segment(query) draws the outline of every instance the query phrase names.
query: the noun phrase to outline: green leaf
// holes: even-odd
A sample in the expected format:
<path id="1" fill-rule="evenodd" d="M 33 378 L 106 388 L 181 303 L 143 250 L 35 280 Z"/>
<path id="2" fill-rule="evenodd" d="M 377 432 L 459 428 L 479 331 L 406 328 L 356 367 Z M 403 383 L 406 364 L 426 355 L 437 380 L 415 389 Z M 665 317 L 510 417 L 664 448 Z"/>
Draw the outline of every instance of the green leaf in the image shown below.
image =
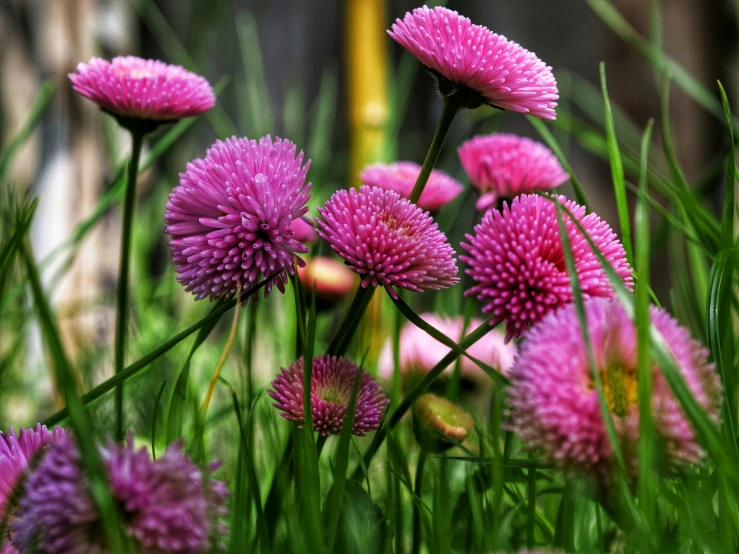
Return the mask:
<path id="1" fill-rule="evenodd" d="M 159 389 L 155 400 L 153 413 L 152 424 L 151 442 L 152 458 L 156 461 L 156 436 L 158 415 L 160 402 L 166 385 L 166 379 L 164 379 Z"/>
<path id="2" fill-rule="evenodd" d="M 614 120 L 607 89 L 605 65 L 602 61 L 600 67 L 600 75 L 604 106 L 604 113 L 607 142 L 613 184 L 621 231 L 621 239 L 630 265 L 634 264 L 634 258 L 629 217 L 629 211 L 626 196 L 624 171 L 618 141 L 616 135 Z"/>

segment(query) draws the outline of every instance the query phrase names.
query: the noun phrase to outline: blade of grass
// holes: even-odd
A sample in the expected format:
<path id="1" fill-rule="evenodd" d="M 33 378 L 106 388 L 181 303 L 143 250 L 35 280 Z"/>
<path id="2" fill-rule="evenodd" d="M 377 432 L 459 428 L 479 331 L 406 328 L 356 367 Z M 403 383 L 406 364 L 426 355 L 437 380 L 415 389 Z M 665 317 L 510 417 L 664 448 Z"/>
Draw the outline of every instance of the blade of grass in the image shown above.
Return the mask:
<path id="1" fill-rule="evenodd" d="M 160 403 L 166 384 L 167 380 L 164 379 L 159 389 L 155 400 L 153 414 L 152 423 L 151 442 L 152 458 L 156 461 L 156 444 L 157 424 L 159 408 Z"/>
<path id="2" fill-rule="evenodd" d="M 605 63 L 601 61 L 600 68 L 600 75 L 603 98 L 605 126 L 612 179 L 621 232 L 621 239 L 629 262 L 632 266 L 634 262 L 634 256 L 629 218 L 629 211 L 626 196 L 624 171 L 612 112 L 607 87 Z"/>

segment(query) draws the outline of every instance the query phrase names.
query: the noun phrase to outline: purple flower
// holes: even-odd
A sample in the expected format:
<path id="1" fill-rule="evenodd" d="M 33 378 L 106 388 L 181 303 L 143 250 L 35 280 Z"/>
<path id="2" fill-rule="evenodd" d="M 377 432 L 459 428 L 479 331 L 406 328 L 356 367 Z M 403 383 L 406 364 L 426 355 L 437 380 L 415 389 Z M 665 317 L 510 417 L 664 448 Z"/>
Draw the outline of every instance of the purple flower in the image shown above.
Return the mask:
<path id="1" fill-rule="evenodd" d="M 206 475 L 182 453 L 181 442 L 170 446 L 162 458 L 152 461 L 145 449 L 135 451 L 131 438 L 123 447 L 110 442 L 101 451 L 112 496 L 119 507 L 126 532 L 143 554 L 179 553 L 184 554 L 203 554 L 210 551 L 212 531 L 220 532 L 219 520 L 224 514 L 225 486 Z M 81 457 L 74 440 L 67 437 L 53 445 L 29 481 L 18 510 L 18 519 L 12 529 L 12 541 L 21 552 L 32 551 L 42 554 L 57 554 L 61 552 L 88 554 L 106 553 L 105 537 L 101 530 L 101 520 L 91 496 Z"/>
<path id="2" fill-rule="evenodd" d="M 464 95 L 464 104 L 471 108 L 486 103 L 502 109 L 529 114 L 546 119 L 554 119 L 558 96 L 557 84 L 550 68 L 533 53 L 482 26 L 472 24 L 470 20 L 447 8 L 439 7 L 431 9 L 425 6 L 406 14 L 403 20 L 398 19 L 389 32 L 390 36 L 417 58 L 437 77 L 442 96 Z"/>
<path id="3" fill-rule="evenodd" d="M 539 449 L 566 468 L 606 481 L 613 468 L 613 452 L 602 420 L 587 354 L 574 303 L 548 315 L 528 332 L 515 365 L 509 373 L 511 384 L 508 390 L 513 428 L 530 448 Z M 594 298 L 585 303 L 587 329 L 607 403 L 630 470 L 636 472 L 639 417 L 635 326 L 616 299 Z M 708 352 L 664 310 L 652 307 L 650 311 L 651 324 L 662 334 L 680 373 L 698 403 L 714 421 L 718 421 L 721 401 L 720 382 L 713 365 L 707 362 Z M 677 467 L 701 460 L 702 451 L 692 427 L 655 363 L 653 370 L 652 410 L 656 431 L 666 448 L 669 461 Z"/>
<path id="4" fill-rule="evenodd" d="M 340 434 L 351 397 L 356 376 L 359 369 L 357 365 L 344 358 L 327 355 L 313 359 L 311 378 L 311 398 L 313 425 L 314 429 L 323 435 Z M 304 362 L 302 356 L 287 369 L 282 368 L 272 385 L 273 389 L 267 392 L 276 402 L 272 405 L 280 410 L 285 418 L 302 424 L 304 420 L 304 394 L 303 383 Z M 389 400 L 373 377 L 364 371 L 361 376 L 355 409 L 352 431 L 354 435 L 362 436 L 378 427 Z"/>
<path id="5" fill-rule="evenodd" d="M 398 192 L 404 198 L 409 198 L 422 167 L 412 161 L 387 164 L 378 163 L 365 167 L 360 174 L 360 179 L 364 184 Z M 462 192 L 463 188 L 461 184 L 445 173 L 439 170 L 432 170 L 422 194 L 417 204 L 422 209 L 431 212 L 436 212 L 453 200 Z"/>
<path id="6" fill-rule="evenodd" d="M 180 183 L 170 194 L 165 213 L 166 231 L 172 238 L 170 245 L 174 262 L 177 266 L 178 281 L 199 299 L 207 297 L 214 299 L 232 295 L 240 289 L 247 289 L 273 274 L 278 273 L 265 287 L 264 297 L 268 296 L 273 286 L 284 292 L 287 273 L 294 274 L 293 263 L 303 264 L 296 254 L 309 251 L 297 238 L 291 224 L 307 212 L 311 185 L 304 183 L 310 162 L 303 165 L 303 153 L 296 154 L 296 147 L 291 141 L 267 137 L 257 141 L 234 137 L 225 141 L 218 141 L 207 151 L 205 159 L 195 159 L 180 176 Z"/>
<path id="7" fill-rule="evenodd" d="M 318 233 L 347 264 L 356 273 L 360 275 L 363 287 L 382 285 L 395 297 L 394 286 L 418 292 L 443 289 L 458 283 L 457 268 L 453 250 L 429 214 L 395 192 L 365 185 L 358 190 L 339 190 L 318 210 L 320 214 Z"/>
<path id="8" fill-rule="evenodd" d="M 169 122 L 197 115 L 212 108 L 215 104 L 215 96 L 211 87 L 205 79 L 186 70 L 180 66 L 170 65 L 157 60 L 146 60 L 131 56 L 113 58 L 111 62 L 98 58 L 92 58 L 88 64 L 78 64 L 76 73 L 68 74 L 76 92 L 96 103 L 103 109 L 115 115 L 136 119 Z"/>
<path id="9" fill-rule="evenodd" d="M 543 145 L 528 138 L 504 133 L 494 133 L 489 135 L 475 137 L 463 143 L 458 150 L 459 157 L 464 168 L 472 183 L 482 195 L 477 204 L 478 209 L 483 210 L 493 207 L 497 199 L 509 199 L 521 194 L 528 194 L 538 190 L 545 191 L 556 187 L 567 181 L 569 177 L 551 151 Z"/>
<path id="10" fill-rule="evenodd" d="M 459 258 L 470 266 L 466 271 L 477 283 L 465 292 L 466 296 L 476 296 L 484 303 L 483 312 L 494 314 L 493 325 L 504 320 L 506 327 L 506 341 L 520 338 L 530 326 L 541 320 L 547 313 L 572 302 L 573 297 L 558 225 L 555 202 L 537 195 L 521 195 L 504 204 L 501 212 L 494 210 L 488 212 L 474 230 L 474 235 L 466 235 L 467 242 L 461 245 L 468 254 Z M 567 214 L 562 213 L 564 220 L 584 298 L 597 297 L 610 297 L 613 293 L 608 277 L 586 239 Z M 596 246 L 629 288 L 632 282 L 631 271 L 622 245 L 606 222 L 593 213 L 585 215 L 585 208 L 561 196 L 557 198 L 580 223 Z"/>

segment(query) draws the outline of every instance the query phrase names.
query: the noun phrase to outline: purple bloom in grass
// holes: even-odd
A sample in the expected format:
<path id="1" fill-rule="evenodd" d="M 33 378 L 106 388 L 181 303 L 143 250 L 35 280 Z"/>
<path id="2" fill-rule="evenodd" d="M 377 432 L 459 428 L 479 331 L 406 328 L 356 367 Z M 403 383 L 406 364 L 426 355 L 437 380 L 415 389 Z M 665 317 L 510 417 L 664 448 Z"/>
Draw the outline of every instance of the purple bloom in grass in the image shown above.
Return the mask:
<path id="1" fill-rule="evenodd" d="M 180 176 L 180 183 L 170 194 L 165 213 L 166 231 L 172 238 L 170 245 L 174 262 L 177 266 L 178 281 L 199 299 L 207 297 L 214 299 L 232 295 L 240 289 L 246 290 L 272 274 L 278 273 L 265 287 L 266 298 L 274 286 L 284 293 L 288 273 L 293 275 L 293 263 L 303 264 L 296 254 L 308 252 L 308 248 L 297 240 L 293 222 L 308 211 L 306 204 L 310 196 L 310 184 L 305 181 L 310 162 L 303 163 L 303 153 L 296 154 L 296 146 L 287 140 L 267 136 L 258 141 L 235 137 L 217 142 L 207 151 L 205 159 L 195 159 Z"/>
<path id="2" fill-rule="evenodd" d="M 389 32 L 390 36 L 417 58 L 438 78 L 441 95 L 462 94 L 466 107 L 476 107 L 484 103 L 503 109 L 529 114 L 546 119 L 554 119 L 558 96 L 557 84 L 551 69 L 533 53 L 482 26 L 473 24 L 468 18 L 461 16 L 456 12 L 443 7 L 429 8 L 425 6 L 406 14 L 403 20 L 397 19 Z"/>
<path id="3" fill-rule="evenodd" d="M 101 451 L 112 496 L 119 507 L 126 531 L 137 547 L 137 551 L 146 554 L 203 554 L 211 551 L 211 534 L 222 534 L 224 530 L 219 521 L 225 514 L 225 496 L 227 492 L 223 483 L 213 480 L 183 454 L 181 443 L 172 444 L 160 459 L 152 462 L 146 449 L 135 451 L 131 438 L 123 447 L 110 442 Z M 94 554 L 106 552 L 105 537 L 101 530 L 101 520 L 90 494 L 79 451 L 72 438 L 65 438 L 52 447 L 29 480 L 18 511 L 18 520 L 11 530 L 13 542 L 21 552 L 32 551 L 41 554 L 76 553 Z M 209 471 L 218 467 L 212 464 Z"/>
<path id="4" fill-rule="evenodd" d="M 504 320 L 506 327 L 506 341 L 520 338 L 530 326 L 541 320 L 547 313 L 574 301 L 563 248 L 560 237 L 555 203 L 551 200 L 537 195 L 521 195 L 504 204 L 502 211 L 492 210 L 483 216 L 481 223 L 474 227 L 474 235 L 466 235 L 468 243 L 462 243 L 462 247 L 468 254 L 459 258 L 470 266 L 466 271 L 477 283 L 464 294 L 477 296 L 484 304 L 483 312 L 494 314 L 493 325 Z M 572 250 L 575 266 L 584 298 L 597 297 L 609 297 L 614 293 L 609 280 L 589 243 L 567 214 L 562 213 Z M 580 223 L 593 242 L 628 287 L 632 286 L 631 271 L 622 245 L 607 223 L 593 213 L 586 215 L 585 208 L 561 195 L 558 199 Z"/>
<path id="5" fill-rule="evenodd" d="M 212 108 L 215 104 L 215 95 L 209 83 L 202 77 L 192 73 L 179 66 L 172 65 L 156 60 L 147 60 L 131 56 L 113 58 L 111 62 L 98 58 L 92 58 L 88 64 L 78 64 L 76 73 L 68 74 L 75 91 L 99 105 L 103 109 L 115 115 L 133 119 L 169 122 L 197 115 Z"/>
<path id="6" fill-rule="evenodd" d="M 365 167 L 360 174 L 360 179 L 364 184 L 398 192 L 404 198 L 409 198 L 422 167 L 413 162 L 404 161 L 387 164 L 377 163 Z M 463 191 L 463 186 L 447 174 L 439 170 L 432 170 L 427 183 L 417 204 L 422 209 L 434 213 L 456 198 Z"/>
<path id="7" fill-rule="evenodd" d="M 457 268 L 453 250 L 429 214 L 394 191 L 364 185 L 358 190 L 339 190 L 318 210 L 320 214 L 318 233 L 347 264 L 356 273 L 360 275 L 363 287 L 383 285 L 392 296 L 396 296 L 394 286 L 418 292 L 443 289 L 458 283 Z"/>
<path id="8" fill-rule="evenodd" d="M 548 315 L 528 332 L 516 362 L 509 374 L 511 385 L 508 390 L 513 428 L 528 446 L 540 450 L 567 470 L 592 476 L 596 481 L 607 482 L 614 465 L 613 453 L 601 416 L 596 390 L 574 303 Z M 606 400 L 630 471 L 635 473 L 638 467 L 637 450 L 639 427 L 638 385 L 635 326 L 616 299 L 594 298 L 585 303 L 587 329 Z M 697 402 L 714 421 L 718 421 L 721 401 L 720 381 L 713 365 L 707 362 L 708 352 L 664 310 L 652 307 L 650 311 L 651 323 L 662 335 L 682 377 Z M 676 468 L 700 461 L 703 453 L 694 431 L 658 367 L 653 365 L 652 409 L 656 432 L 665 445 L 669 462 Z"/>
<path id="9" fill-rule="evenodd" d="M 313 424 L 315 430 L 323 435 L 340 434 L 351 397 L 356 376 L 359 369 L 357 365 L 344 358 L 327 355 L 314 358 L 311 376 L 311 397 Z M 276 401 L 273 405 L 280 410 L 285 418 L 302 424 L 304 420 L 304 395 L 303 391 L 304 363 L 302 356 L 287 369 L 283 368 L 272 383 L 273 390 L 269 390 L 268 394 Z M 389 400 L 373 377 L 364 371 L 361 376 L 355 409 L 352 431 L 354 435 L 362 436 L 378 427 Z"/>
<path id="10" fill-rule="evenodd" d="M 464 168 L 472 183 L 482 195 L 478 201 L 477 208 L 482 211 L 492 207 L 498 199 L 508 199 L 521 194 L 527 194 L 539 190 L 549 190 L 566 182 L 569 178 L 554 154 L 545 146 L 528 138 L 504 133 L 495 133 L 484 136 L 476 136 L 462 144 L 458 150 L 459 157 Z"/>

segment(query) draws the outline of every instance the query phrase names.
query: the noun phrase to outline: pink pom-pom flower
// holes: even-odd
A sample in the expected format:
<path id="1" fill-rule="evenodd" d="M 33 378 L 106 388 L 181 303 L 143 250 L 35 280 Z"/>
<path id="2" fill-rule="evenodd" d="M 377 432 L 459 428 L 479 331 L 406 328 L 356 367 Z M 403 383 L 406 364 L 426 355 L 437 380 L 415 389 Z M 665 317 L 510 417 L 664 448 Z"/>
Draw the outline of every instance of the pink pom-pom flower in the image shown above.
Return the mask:
<path id="1" fill-rule="evenodd" d="M 408 321 L 402 328 L 399 338 L 400 365 L 399 370 L 403 376 L 413 380 L 414 376 L 424 376 L 452 350 L 438 341 L 423 330 Z M 467 350 L 470 355 L 505 374 L 513 364 L 517 351 L 515 343 L 504 343 L 504 333 L 493 329 Z M 464 327 L 464 320 L 463 316 L 443 317 L 430 313 L 423 313 L 420 318 L 458 344 L 461 340 Z M 477 383 L 488 383 L 491 379 L 477 364 L 465 356 L 459 358 L 462 377 Z M 388 340 L 381 351 L 378 363 L 379 376 L 388 382 L 392 377 L 394 370 L 393 349 L 392 340 Z M 468 323 L 466 335 L 483 323 L 481 320 L 473 318 Z M 447 374 L 452 372 L 455 364 L 451 364 L 443 372 Z"/>
<path id="2" fill-rule="evenodd" d="M 183 118 L 195 116 L 212 108 L 215 104 L 215 95 L 207 80 L 179 66 L 172 65 L 156 60 L 147 60 L 131 56 L 113 58 L 112 62 L 98 58 L 92 58 L 89 63 L 78 63 L 76 73 L 68 74 L 75 91 L 99 105 L 102 109 L 116 116 L 134 120 L 147 120 L 159 122 L 173 122 Z"/>
<path id="3" fill-rule="evenodd" d="M 521 194 L 550 190 L 566 182 L 569 178 L 554 154 L 542 144 L 527 138 L 505 133 L 495 133 L 488 135 L 475 137 L 463 143 L 458 150 L 459 158 L 471 182 L 482 193 L 476 207 L 482 211 L 492 207 L 498 199 L 509 199 Z"/>
<path id="4" fill-rule="evenodd" d="M 274 286 L 284 293 L 287 273 L 294 274 L 293 263 L 303 264 L 296 254 L 309 252 L 307 248 L 295 238 L 295 231 L 291 224 L 307 212 L 311 185 L 305 183 L 310 160 L 303 165 L 303 153 L 296 154 L 296 146 L 287 140 L 267 136 L 258 141 L 235 137 L 217 142 L 207 151 L 205 159 L 197 159 L 187 165 L 186 171 L 180 175 L 180 183 L 169 196 L 165 214 L 166 231 L 172 238 L 169 244 L 177 269 L 179 282 L 199 299 L 207 297 L 216 299 L 256 285 L 258 281 L 277 273 L 265 286 L 265 298 Z"/>
<path id="5" fill-rule="evenodd" d="M 360 180 L 366 185 L 397 191 L 403 198 L 409 198 L 422 167 L 413 162 L 396 162 L 389 164 L 383 164 L 379 163 L 370 165 L 364 168 L 360 175 Z M 417 204 L 422 209 L 434 213 L 456 198 L 463 191 L 463 186 L 447 174 L 439 170 L 432 170 L 422 194 Z"/>
<path id="6" fill-rule="evenodd" d="M 463 107 L 473 108 L 485 103 L 503 109 L 529 114 L 546 119 L 556 119 L 555 109 L 559 96 L 556 82 L 551 69 L 533 53 L 482 26 L 472 24 L 470 20 L 454 11 L 442 7 L 430 8 L 424 6 L 406 14 L 403 20 L 397 19 L 389 32 L 390 36 L 412 54 L 437 77 L 440 92 L 445 98 L 454 95 Z"/>
<path id="7" fill-rule="evenodd" d="M 458 283 L 457 268 L 453 250 L 429 214 L 394 191 L 364 185 L 358 190 L 339 190 L 318 210 L 320 215 L 318 233 L 349 266 L 353 271 L 360 275 L 362 286 L 384 286 L 391 295 L 395 297 L 394 286 L 418 292 L 448 288 Z"/>
<path id="8" fill-rule="evenodd" d="M 615 462 L 598 403 L 597 394 L 575 306 L 571 304 L 548 315 L 529 332 L 514 366 L 509 373 L 511 384 L 508 390 L 513 428 L 529 448 L 540 450 L 567 470 L 592 476 L 596 481 L 607 482 Z M 606 400 L 630 471 L 636 471 L 638 464 L 636 459 L 639 427 L 638 385 L 635 326 L 617 299 L 593 298 L 585 303 L 587 330 Z M 721 401 L 720 382 L 713 365 L 707 362 L 708 352 L 664 310 L 652 307 L 650 311 L 651 323 L 662 335 L 682 377 L 698 403 L 714 421 L 718 421 Z M 652 411 L 656 431 L 665 446 L 669 461 L 674 469 L 701 460 L 702 451 L 692 427 L 656 364 L 652 372 Z"/>
<path id="9" fill-rule="evenodd" d="M 520 338 L 529 327 L 542 319 L 547 313 L 573 301 L 573 295 L 560 236 L 554 200 L 536 195 L 521 195 L 504 204 L 502 211 L 490 210 L 474 229 L 474 235 L 466 235 L 467 243 L 462 243 L 462 247 L 468 254 L 459 258 L 469 265 L 466 271 L 477 283 L 464 293 L 468 296 L 476 296 L 484 304 L 483 312 L 494 315 L 493 324 L 504 320 L 506 327 L 506 341 Z M 586 239 L 567 214 L 562 212 L 583 297 L 611 297 L 613 291 L 606 273 Z M 556 198 L 578 221 L 605 258 L 628 287 L 632 287 L 632 275 L 623 247 L 607 223 L 593 213 L 585 215 L 585 208 L 561 196 Z"/>
<path id="10" fill-rule="evenodd" d="M 313 428 L 323 435 L 340 435 L 359 368 L 356 364 L 344 358 L 326 355 L 313 359 L 311 378 L 311 399 Z M 287 419 L 302 424 L 304 420 L 304 361 L 302 356 L 287 369 L 283 368 L 272 383 L 273 390 L 269 390 L 268 394 L 275 400 L 274 406 L 281 411 L 281 415 Z M 370 374 L 363 372 L 360 379 L 352 428 L 353 435 L 363 436 L 367 433 L 377 429 L 389 401 L 376 381 Z"/>
<path id="11" fill-rule="evenodd" d="M 224 483 L 210 478 L 209 473 L 217 468 L 218 464 L 212 464 L 203 471 L 183 454 L 181 442 L 172 444 L 161 458 L 153 462 L 145 449 L 135 451 L 131 438 L 122 447 L 110 442 L 101 452 L 111 494 L 119 507 L 126 532 L 136 543 L 136 551 L 146 554 L 204 554 L 210 551 L 212 533 L 225 534 L 222 518 L 226 515 L 225 498 L 227 491 Z M 62 552 L 105 552 L 100 543 L 102 521 L 90 492 L 80 453 L 74 440 L 68 437 L 52 446 L 28 482 L 18 510 L 18 518 L 11 530 L 12 541 L 21 552 L 36 552 L 40 554 L 56 554 Z"/>

